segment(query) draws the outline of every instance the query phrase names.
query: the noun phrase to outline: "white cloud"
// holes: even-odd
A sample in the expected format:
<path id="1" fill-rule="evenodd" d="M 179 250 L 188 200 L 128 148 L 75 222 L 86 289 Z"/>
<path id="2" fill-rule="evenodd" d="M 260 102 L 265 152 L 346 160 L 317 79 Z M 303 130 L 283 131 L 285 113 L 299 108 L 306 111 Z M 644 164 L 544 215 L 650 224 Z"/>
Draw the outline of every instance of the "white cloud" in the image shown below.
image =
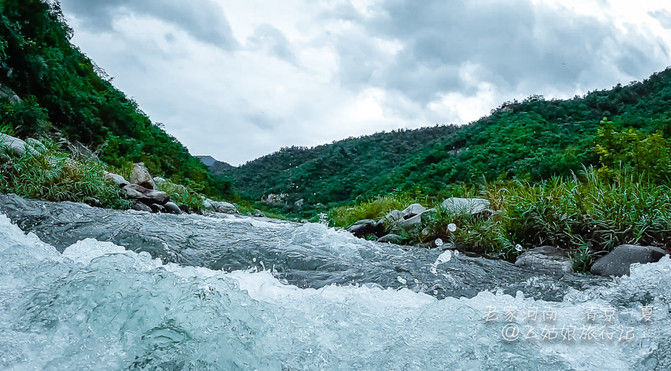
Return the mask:
<path id="1" fill-rule="evenodd" d="M 656 11 L 665 7 L 664 2 L 642 2 L 614 1 L 608 5 L 599 0 L 520 1 L 511 7 L 508 2 L 490 0 L 473 3 L 466 8 L 443 2 L 405 2 L 401 0 L 342 2 L 298 0 L 275 1 L 247 0 L 243 1 L 195 0 L 186 8 L 171 0 L 174 9 L 152 10 L 147 0 L 101 3 L 78 0 L 62 0 L 62 5 L 75 30 L 74 42 L 113 77 L 116 85 L 138 102 L 154 121 L 160 122 L 195 154 L 208 154 L 235 165 L 289 145 L 314 145 L 338 139 L 385 130 L 443 123 L 465 123 L 486 114 L 503 101 L 535 94 L 559 98 L 644 77 L 668 65 L 671 34 Z M 188 22 L 177 19 L 175 9 L 189 12 Z M 92 25 L 93 20 L 107 20 L 105 27 Z M 209 35 L 207 29 L 217 29 L 215 36 Z M 198 16 L 205 11 L 216 14 Z"/>

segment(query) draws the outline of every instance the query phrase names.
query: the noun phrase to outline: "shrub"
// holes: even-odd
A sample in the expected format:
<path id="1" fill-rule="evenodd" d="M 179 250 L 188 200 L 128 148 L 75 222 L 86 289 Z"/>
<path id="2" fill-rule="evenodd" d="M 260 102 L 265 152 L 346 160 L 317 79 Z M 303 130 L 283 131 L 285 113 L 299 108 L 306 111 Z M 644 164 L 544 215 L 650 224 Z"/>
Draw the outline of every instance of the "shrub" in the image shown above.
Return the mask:
<path id="1" fill-rule="evenodd" d="M 191 210 L 201 210 L 203 207 L 203 196 L 191 187 L 174 183 L 168 180 L 157 182 L 157 187 L 162 191 L 166 192 L 170 196 L 171 200 L 177 204 L 186 206 Z"/>
<path id="2" fill-rule="evenodd" d="M 54 201 L 65 201 L 86 202 L 93 198 L 97 199 L 104 207 L 119 208 L 128 208 L 130 204 L 127 200 L 123 199 L 119 189 L 116 185 L 104 177 L 104 165 L 97 161 L 70 158 L 66 153 L 60 151 L 54 143 L 47 142 L 45 149 L 28 151 L 24 156 L 7 155 L 0 159 L 0 193 L 14 193 L 20 196 L 24 197 Z"/>

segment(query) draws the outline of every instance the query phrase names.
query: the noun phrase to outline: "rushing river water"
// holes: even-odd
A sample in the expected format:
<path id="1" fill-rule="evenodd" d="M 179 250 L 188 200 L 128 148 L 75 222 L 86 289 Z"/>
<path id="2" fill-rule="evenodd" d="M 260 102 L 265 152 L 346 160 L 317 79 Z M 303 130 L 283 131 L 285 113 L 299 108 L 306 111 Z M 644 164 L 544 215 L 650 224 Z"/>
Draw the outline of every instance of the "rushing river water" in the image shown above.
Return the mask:
<path id="1" fill-rule="evenodd" d="M 319 224 L 301 224 L 235 216 L 162 215 L 104 210 L 79 204 L 27 201 L 15 196 L 0 196 L 0 368 L 99 369 L 157 368 L 218 369 L 480 369 L 503 368 L 536 369 L 671 369 L 671 261 L 667 256 L 658 263 L 632 267 L 632 276 L 611 280 L 582 275 L 555 275 L 522 269 L 506 262 L 470 257 L 450 251 L 431 250 L 365 241 Z"/>

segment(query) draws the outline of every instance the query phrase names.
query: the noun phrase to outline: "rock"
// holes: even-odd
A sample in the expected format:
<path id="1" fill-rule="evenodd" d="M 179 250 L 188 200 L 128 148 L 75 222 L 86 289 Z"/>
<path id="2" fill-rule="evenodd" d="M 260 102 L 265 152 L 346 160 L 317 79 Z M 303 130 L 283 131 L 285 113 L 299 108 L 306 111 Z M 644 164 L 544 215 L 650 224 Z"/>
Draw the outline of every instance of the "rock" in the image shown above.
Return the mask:
<path id="1" fill-rule="evenodd" d="M 167 202 L 163 205 L 164 207 L 166 212 L 173 214 L 178 214 L 176 215 L 182 214 L 182 210 L 173 202 Z"/>
<path id="2" fill-rule="evenodd" d="M 67 144 L 69 151 L 72 153 L 73 157 L 77 157 L 82 158 L 89 160 L 97 160 L 98 158 L 96 154 L 83 144 L 77 140 L 73 143 L 68 141 Z"/>
<path id="3" fill-rule="evenodd" d="M 515 265 L 530 268 L 536 270 L 550 271 L 558 273 L 569 273 L 573 272 L 572 263 L 566 251 L 552 246 L 541 246 L 522 253 L 515 262 Z"/>
<path id="4" fill-rule="evenodd" d="M 128 198 L 138 200 L 143 202 L 146 204 L 164 204 L 170 200 L 170 198 L 167 193 L 160 191 L 153 190 L 149 189 L 137 184 L 128 184 L 121 188 Z"/>
<path id="5" fill-rule="evenodd" d="M 140 162 L 141 163 L 135 163 L 132 170 L 130 178 L 131 183 L 134 183 L 151 190 L 156 190 L 156 185 L 152 177 L 149 172 L 144 163 Z"/>
<path id="6" fill-rule="evenodd" d="M 421 205 L 417 203 L 410 205 L 404 209 L 401 213 L 403 218 L 406 219 L 410 218 L 414 216 L 419 215 L 426 211 L 426 208 Z"/>
<path id="7" fill-rule="evenodd" d="M 192 212 L 190 208 L 187 206 L 183 204 L 179 204 L 181 205 L 178 205 L 179 209 L 184 213 L 186 213 L 188 214 Z"/>
<path id="8" fill-rule="evenodd" d="M 295 208 L 301 209 L 303 207 L 304 203 L 304 199 L 300 198 L 302 199 L 297 200 L 294 204 Z"/>
<path id="9" fill-rule="evenodd" d="M 22 140 L 2 133 L 0 133 L 0 147 L 4 148 L 4 150 L 14 154 L 18 156 L 22 156 L 26 154 L 26 151 L 28 147 L 28 144 Z"/>
<path id="10" fill-rule="evenodd" d="M 422 223 L 426 222 L 427 218 L 430 215 L 435 212 L 435 209 L 425 209 L 422 207 L 424 210 L 417 214 L 409 213 L 410 217 L 405 217 L 397 222 L 396 225 L 406 230 L 421 227 Z M 416 208 L 415 211 L 418 211 L 422 209 Z"/>
<path id="11" fill-rule="evenodd" d="M 140 211 L 152 212 L 152 209 L 148 206 L 145 204 L 141 202 L 135 202 L 132 208 L 135 210 Z"/>
<path id="12" fill-rule="evenodd" d="M 403 214 L 401 211 L 397 210 L 391 210 L 384 218 L 384 219 L 387 223 L 394 224 L 399 221 L 403 219 Z"/>
<path id="13" fill-rule="evenodd" d="M 236 206 L 230 203 L 221 201 L 214 201 L 207 198 L 204 202 L 204 206 L 206 209 L 209 204 L 209 209 L 219 213 L 232 214 L 237 214 L 238 212 Z"/>
<path id="14" fill-rule="evenodd" d="M 98 207 L 102 208 L 103 206 L 101 202 L 96 198 L 92 197 L 85 197 L 83 200 L 83 202 L 93 207 Z"/>
<path id="15" fill-rule="evenodd" d="M 269 194 L 265 197 L 260 200 L 266 204 L 275 205 L 283 204 L 288 195 L 285 193 L 280 194 L 276 194 L 270 193 L 272 194 Z"/>
<path id="16" fill-rule="evenodd" d="M 21 98 L 11 89 L 8 87 L 4 85 L 0 84 L 0 100 L 2 99 L 6 99 L 10 104 L 14 105 L 18 104 L 22 102 Z"/>
<path id="17" fill-rule="evenodd" d="M 642 264 L 658 262 L 666 253 L 663 249 L 656 247 L 648 246 L 626 245 L 620 245 L 612 251 L 595 262 L 592 266 L 590 272 L 593 274 L 605 276 L 618 276 L 629 275 L 630 271 L 630 265 L 634 263 L 640 263 Z"/>
<path id="18" fill-rule="evenodd" d="M 381 235 L 384 231 L 384 226 L 379 224 L 375 221 L 371 219 L 364 219 L 358 221 L 348 228 L 347 230 L 351 233 L 357 237 L 364 237 L 371 234 L 377 235 Z"/>
<path id="19" fill-rule="evenodd" d="M 377 242 L 388 243 L 397 244 L 401 244 L 404 242 L 404 238 L 402 236 L 395 234 L 388 234 L 381 237 L 377 240 Z"/>
<path id="20" fill-rule="evenodd" d="M 104 172 L 104 177 L 112 181 L 118 186 L 122 188 L 127 185 L 130 184 L 123 176 L 105 171 Z"/>
<path id="21" fill-rule="evenodd" d="M 441 205 L 442 208 L 448 211 L 455 213 L 465 213 L 473 215 L 478 214 L 490 210 L 490 203 L 488 200 L 479 198 L 459 198 L 453 197 L 444 200 Z"/>
<path id="22" fill-rule="evenodd" d="M 153 178 L 154 183 L 158 184 L 167 181 L 164 178 L 160 177 L 156 177 L 158 176 L 154 177 Z"/>
<path id="23" fill-rule="evenodd" d="M 166 211 L 164 206 L 159 204 L 152 204 L 150 205 L 149 205 L 153 213 L 163 213 Z"/>
<path id="24" fill-rule="evenodd" d="M 265 217 L 265 214 L 261 211 L 257 209 L 254 209 L 252 213 L 252 216 L 257 217 Z"/>

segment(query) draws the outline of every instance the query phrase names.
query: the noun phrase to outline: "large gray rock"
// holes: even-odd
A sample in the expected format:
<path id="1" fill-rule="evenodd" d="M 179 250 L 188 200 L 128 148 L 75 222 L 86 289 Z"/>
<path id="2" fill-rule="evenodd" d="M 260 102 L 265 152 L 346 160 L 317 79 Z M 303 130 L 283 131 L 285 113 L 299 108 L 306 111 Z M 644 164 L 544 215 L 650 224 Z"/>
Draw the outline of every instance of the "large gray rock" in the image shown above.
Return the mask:
<path id="1" fill-rule="evenodd" d="M 347 230 L 351 233 L 357 237 L 364 237 L 371 234 L 377 235 L 381 235 L 384 231 L 384 226 L 380 224 L 374 220 L 370 219 L 364 219 L 358 221 L 348 228 Z"/>
<path id="2" fill-rule="evenodd" d="M 115 183 L 115 184 L 121 188 L 122 188 L 127 185 L 130 184 L 123 176 L 105 171 L 104 172 L 104 176 L 105 178 L 110 180 Z"/>
<path id="3" fill-rule="evenodd" d="M 125 194 L 128 198 L 137 200 L 150 205 L 153 204 L 158 204 L 162 205 L 169 201 L 170 199 L 169 195 L 165 192 L 153 190 L 143 187 L 137 184 L 129 184 L 121 188 Z"/>
<path id="4" fill-rule="evenodd" d="M 573 272 L 572 263 L 566 251 L 552 246 L 540 246 L 525 252 L 519 256 L 515 262 L 515 265 L 526 267 L 536 270 L 549 271 L 559 273 L 569 273 Z"/>
<path id="5" fill-rule="evenodd" d="M 26 142 L 18 138 L 13 137 L 2 133 L 0 133 L 0 149 L 3 149 L 18 156 L 22 156 L 26 153 L 28 146 Z"/>
<path id="6" fill-rule="evenodd" d="M 441 207 L 446 210 L 455 213 L 465 213 L 473 215 L 478 214 L 490 210 L 490 203 L 488 200 L 480 198 L 460 198 L 453 197 L 446 199 L 442 202 Z"/>
<path id="7" fill-rule="evenodd" d="M 626 245 L 620 245 L 612 251 L 595 262 L 591 268 L 590 273 L 605 276 L 618 276 L 629 275 L 630 271 L 630 265 L 636 263 L 646 264 L 647 263 L 653 263 L 659 261 L 666 253 L 663 249 L 656 247 L 648 246 Z"/>
<path id="8" fill-rule="evenodd" d="M 400 220 L 395 224 L 402 229 L 409 230 L 421 227 L 428 219 L 427 218 L 435 212 L 435 209 L 425 209 L 420 205 L 421 209 L 417 207 L 414 211 L 420 212 L 417 214 L 411 213 L 407 213 L 405 217 Z"/>
<path id="9" fill-rule="evenodd" d="M 130 178 L 131 183 L 134 183 L 151 190 L 156 190 L 156 185 L 152 177 L 149 172 L 144 163 L 140 162 L 141 163 L 135 163 L 132 170 Z"/>
<path id="10" fill-rule="evenodd" d="M 182 210 L 176 204 L 172 202 L 167 202 L 163 205 L 165 208 L 166 212 L 173 214 L 178 214 L 176 215 L 182 214 Z"/>
<path id="11" fill-rule="evenodd" d="M 397 244 L 401 244 L 404 242 L 404 238 L 402 236 L 395 234 L 388 234 L 381 237 L 377 240 L 377 242 L 388 243 Z"/>
<path id="12" fill-rule="evenodd" d="M 132 209 L 139 211 L 143 211 L 151 213 L 152 211 L 152 209 L 148 206 L 145 204 L 141 202 L 135 202 L 133 206 L 132 205 Z"/>
<path id="13" fill-rule="evenodd" d="M 230 214 L 237 214 L 238 212 L 236 206 L 230 203 L 222 201 L 215 201 L 208 199 L 204 199 L 204 207 L 219 213 Z"/>
<path id="14" fill-rule="evenodd" d="M 404 209 L 401 213 L 404 219 L 407 219 L 417 215 L 419 215 L 426 211 L 426 210 L 427 209 L 420 204 L 416 203 L 410 205 Z"/>

